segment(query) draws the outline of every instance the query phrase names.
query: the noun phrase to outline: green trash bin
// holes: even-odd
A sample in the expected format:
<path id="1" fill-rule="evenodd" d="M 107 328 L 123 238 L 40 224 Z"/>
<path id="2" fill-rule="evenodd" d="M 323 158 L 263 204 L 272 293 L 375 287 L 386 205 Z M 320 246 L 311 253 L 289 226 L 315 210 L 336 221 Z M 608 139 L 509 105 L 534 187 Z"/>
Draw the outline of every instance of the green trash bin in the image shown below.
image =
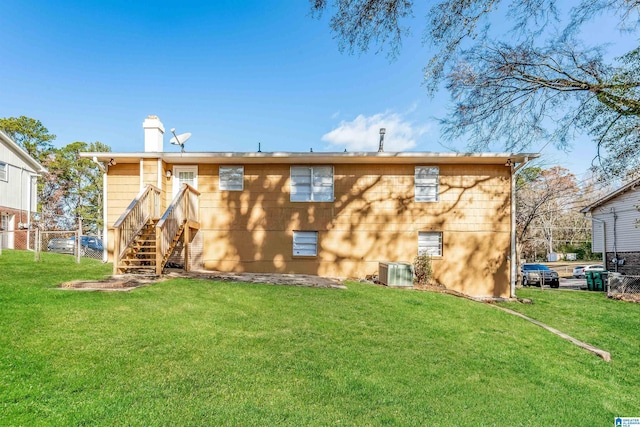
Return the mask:
<path id="1" fill-rule="evenodd" d="M 608 271 L 592 271 L 592 279 L 593 287 L 588 290 L 599 291 L 605 291 L 606 289 L 607 279 L 608 275 Z"/>
<path id="2" fill-rule="evenodd" d="M 587 290 L 589 291 L 593 291 L 594 289 L 594 271 L 587 271 L 586 270 L 585 275 L 587 286 Z"/>
<path id="3" fill-rule="evenodd" d="M 593 291 L 602 291 L 603 289 L 603 284 L 601 275 L 602 271 L 594 271 L 593 274 Z"/>

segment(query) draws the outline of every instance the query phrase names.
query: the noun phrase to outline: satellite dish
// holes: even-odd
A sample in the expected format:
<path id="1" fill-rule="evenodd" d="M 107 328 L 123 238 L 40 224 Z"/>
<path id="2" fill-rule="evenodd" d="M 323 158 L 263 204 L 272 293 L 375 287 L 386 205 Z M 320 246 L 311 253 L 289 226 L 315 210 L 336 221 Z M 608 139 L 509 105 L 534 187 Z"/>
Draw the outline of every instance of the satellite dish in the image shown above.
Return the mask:
<path id="1" fill-rule="evenodd" d="M 192 134 L 189 132 L 178 135 L 175 134 L 175 128 L 172 128 L 171 131 L 173 133 L 174 137 L 170 139 L 170 143 L 175 145 L 179 145 L 181 148 L 181 152 L 184 152 L 184 143 L 190 138 Z"/>

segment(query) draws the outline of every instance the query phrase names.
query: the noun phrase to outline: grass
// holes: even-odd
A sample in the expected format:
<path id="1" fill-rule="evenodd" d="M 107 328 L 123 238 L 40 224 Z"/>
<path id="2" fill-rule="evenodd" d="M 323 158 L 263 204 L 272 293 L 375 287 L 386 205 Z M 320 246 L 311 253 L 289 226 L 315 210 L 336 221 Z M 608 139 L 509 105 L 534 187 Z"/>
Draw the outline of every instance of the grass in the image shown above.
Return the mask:
<path id="1" fill-rule="evenodd" d="M 88 259 L 78 266 L 67 256 L 51 254 L 36 264 L 31 253 L 4 250 L 0 262 L 0 425 L 404 425 L 523 425 L 611 425 L 615 416 L 637 416 L 640 306 L 606 299 L 600 293 L 524 290 L 520 293 L 536 302 L 532 305 L 508 305 L 612 353 L 613 361 L 609 364 L 532 324 L 485 305 L 442 294 L 390 289 L 350 281 L 346 290 L 224 283 L 200 280 L 174 279 L 126 293 L 81 292 L 54 290 L 56 284 L 73 279 L 94 279 L 109 273 L 110 267 Z"/>

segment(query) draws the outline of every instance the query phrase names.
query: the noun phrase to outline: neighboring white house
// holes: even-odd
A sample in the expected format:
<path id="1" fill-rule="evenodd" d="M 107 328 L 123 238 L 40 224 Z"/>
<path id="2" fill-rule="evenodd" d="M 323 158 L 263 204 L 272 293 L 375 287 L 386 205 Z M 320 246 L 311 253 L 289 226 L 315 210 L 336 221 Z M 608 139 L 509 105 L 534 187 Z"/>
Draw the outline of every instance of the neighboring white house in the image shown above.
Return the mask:
<path id="1" fill-rule="evenodd" d="M 628 274 L 640 274 L 640 212 L 638 208 L 640 204 L 640 177 L 581 210 L 581 212 L 590 215 L 592 222 L 592 251 L 597 252 L 603 252 L 603 260 L 606 264 L 607 270 Z"/>
<path id="2" fill-rule="evenodd" d="M 0 244 L 2 248 L 17 249 L 27 249 L 27 231 L 30 225 L 32 213 L 37 209 L 37 176 L 46 171 L 40 164 L 6 134 L 0 131 Z"/>

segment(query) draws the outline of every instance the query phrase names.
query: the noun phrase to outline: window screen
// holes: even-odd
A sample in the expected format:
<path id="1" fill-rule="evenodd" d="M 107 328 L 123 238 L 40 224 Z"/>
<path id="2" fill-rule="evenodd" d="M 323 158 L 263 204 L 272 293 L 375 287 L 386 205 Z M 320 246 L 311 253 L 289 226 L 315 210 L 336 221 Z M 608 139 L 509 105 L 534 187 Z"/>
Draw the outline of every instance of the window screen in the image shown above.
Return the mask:
<path id="1" fill-rule="evenodd" d="M 291 188 L 290 201 L 333 201 L 333 167 L 329 166 L 303 167 L 294 165 L 291 169 Z"/>
<path id="2" fill-rule="evenodd" d="M 293 256 L 317 256 L 317 247 L 318 235 L 317 231 L 293 231 Z"/>
<path id="3" fill-rule="evenodd" d="M 244 166 L 219 166 L 219 180 L 220 178 L 219 186 L 220 190 L 227 191 L 243 191 L 244 175 Z"/>
<path id="4" fill-rule="evenodd" d="M 415 202 L 433 202 L 438 201 L 439 173 L 439 167 L 422 166 L 415 166 Z"/>

